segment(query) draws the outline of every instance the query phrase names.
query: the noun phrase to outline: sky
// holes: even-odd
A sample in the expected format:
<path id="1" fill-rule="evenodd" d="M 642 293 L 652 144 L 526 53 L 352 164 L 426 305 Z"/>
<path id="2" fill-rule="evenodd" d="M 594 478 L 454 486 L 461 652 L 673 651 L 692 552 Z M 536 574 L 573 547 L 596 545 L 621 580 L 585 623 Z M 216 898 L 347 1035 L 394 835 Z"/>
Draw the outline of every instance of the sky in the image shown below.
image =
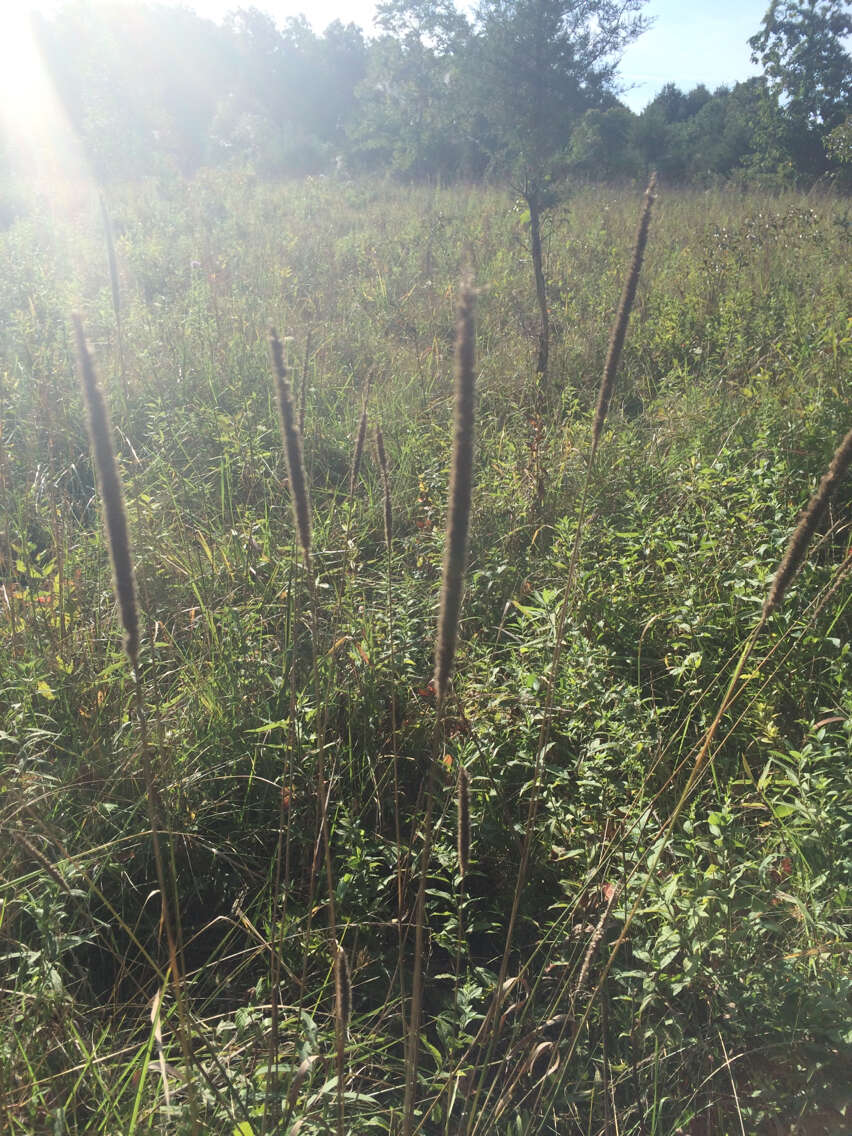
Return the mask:
<path id="1" fill-rule="evenodd" d="M 620 75 L 625 88 L 621 97 L 633 110 L 641 110 L 667 81 L 687 90 L 702 82 L 711 89 L 723 84 L 730 84 L 758 73 L 760 69 L 751 63 L 747 39 L 758 31 L 770 0 L 648 0 L 644 13 L 654 20 L 654 26 L 624 53 Z M 321 31 L 335 19 L 359 24 L 368 32 L 373 32 L 374 0 L 166 0 L 181 3 L 218 22 L 229 11 L 239 7 L 255 6 L 267 12 L 280 24 L 288 17 L 304 13 L 316 30 Z M 51 8 L 60 0 L 0 0 L 0 29 L 4 10 L 32 7 Z"/>

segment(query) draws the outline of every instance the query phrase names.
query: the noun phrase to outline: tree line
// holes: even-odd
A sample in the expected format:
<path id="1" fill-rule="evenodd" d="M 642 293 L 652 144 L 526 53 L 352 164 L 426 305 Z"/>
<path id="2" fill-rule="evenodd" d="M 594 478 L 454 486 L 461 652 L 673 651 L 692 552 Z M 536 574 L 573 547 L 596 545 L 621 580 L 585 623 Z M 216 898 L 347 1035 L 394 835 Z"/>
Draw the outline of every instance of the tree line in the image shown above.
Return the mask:
<path id="1" fill-rule="evenodd" d="M 648 27 L 643 0 L 481 0 L 471 16 L 463 15 L 451 0 L 386 0 L 378 5 L 377 34 L 369 38 L 354 24 L 333 23 L 319 34 L 300 16 L 280 25 L 255 7 L 236 10 L 219 26 L 186 9 L 154 5 L 93 4 L 77 0 L 52 14 L 34 17 L 37 40 L 62 102 L 102 181 L 174 171 L 190 174 L 200 166 L 236 163 L 270 176 L 379 171 L 410 179 L 508 177 L 535 204 L 546 204 L 548 182 L 567 174 L 614 181 L 642 177 L 653 167 L 671 183 L 698 183 L 735 178 L 773 187 L 827 177 L 849 186 L 852 167 L 852 60 L 846 47 L 852 26 L 847 0 L 774 0 L 749 45 L 764 74 L 713 92 L 701 84 L 685 92 L 671 82 L 637 115 L 619 99 L 618 56 Z"/>

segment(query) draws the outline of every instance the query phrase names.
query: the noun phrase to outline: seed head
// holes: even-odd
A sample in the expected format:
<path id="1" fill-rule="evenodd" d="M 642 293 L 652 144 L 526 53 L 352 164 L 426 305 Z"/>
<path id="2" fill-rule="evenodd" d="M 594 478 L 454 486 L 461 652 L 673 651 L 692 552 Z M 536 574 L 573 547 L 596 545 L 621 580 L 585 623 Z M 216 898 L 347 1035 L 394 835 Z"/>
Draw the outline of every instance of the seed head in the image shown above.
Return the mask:
<path id="1" fill-rule="evenodd" d="M 124 646 L 133 670 L 137 668 L 139 644 L 138 614 L 127 521 L 119 475 L 111 439 L 111 431 L 106 404 L 95 373 L 80 317 L 75 314 L 73 320 L 81 379 L 88 416 L 88 427 L 100 487 L 106 533 L 112 568 L 114 590 L 125 635 Z"/>
<path id="2" fill-rule="evenodd" d="M 311 519 L 310 504 L 303 458 L 301 434 L 296 422 L 288 369 L 285 362 L 282 345 L 275 331 L 270 329 L 269 339 L 278 406 L 280 427 L 285 454 L 296 528 L 305 563 L 309 568 L 311 557 Z"/>
<path id="3" fill-rule="evenodd" d="M 383 435 L 381 427 L 377 425 L 375 434 L 376 448 L 382 483 L 383 491 L 385 539 L 389 551 L 392 539 L 392 507 L 388 465 Z"/>
<path id="4" fill-rule="evenodd" d="M 610 403 L 631 312 L 634 302 L 647 239 L 656 182 L 656 173 L 652 173 L 645 194 L 630 265 L 610 338 L 592 429 L 592 456 L 596 452 Z"/>
<path id="5" fill-rule="evenodd" d="M 443 704 L 454 659 L 466 561 L 473 473 L 474 411 L 474 324 L 473 320 L 474 292 L 470 283 L 466 280 L 462 286 L 458 307 L 456 339 L 455 398 L 455 432 L 450 487 L 450 499 L 443 569 L 443 577 L 433 680 L 438 706 Z"/>
<path id="6" fill-rule="evenodd" d="M 350 474 L 349 495 L 351 501 L 354 496 L 356 483 L 359 475 L 367 429 L 368 417 L 368 405 L 370 386 L 368 382 L 364 397 L 363 406 L 358 429 Z"/>
<path id="7" fill-rule="evenodd" d="M 852 463 L 852 429 L 850 429 L 835 451 L 830 464 L 810 502 L 801 515 L 798 525 L 789 542 L 784 556 L 778 568 L 763 608 L 763 622 L 782 603 L 785 593 L 795 578 L 803 563 L 812 538 L 827 508 L 832 493 Z"/>

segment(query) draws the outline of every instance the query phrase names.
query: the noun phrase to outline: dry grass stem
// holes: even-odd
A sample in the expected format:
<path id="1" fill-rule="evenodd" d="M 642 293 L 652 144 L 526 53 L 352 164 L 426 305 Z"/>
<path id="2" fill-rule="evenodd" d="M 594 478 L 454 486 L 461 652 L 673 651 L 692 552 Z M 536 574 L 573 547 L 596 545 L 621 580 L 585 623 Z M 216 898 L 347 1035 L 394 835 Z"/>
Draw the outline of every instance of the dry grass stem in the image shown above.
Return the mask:
<path id="1" fill-rule="evenodd" d="M 354 497 L 355 489 L 360 470 L 366 436 L 368 420 L 368 406 L 370 386 L 368 382 L 363 401 L 363 407 L 360 419 L 350 474 L 349 493 L 350 500 Z"/>
<path id="2" fill-rule="evenodd" d="M 95 374 L 80 317 L 74 314 L 73 319 L 81 378 L 88 415 L 89 431 L 102 498 L 107 539 L 112 567 L 114 588 L 125 633 L 124 646 L 133 669 L 137 669 L 139 645 L 138 612 L 127 521 L 118 469 L 111 440 L 111 431 L 106 404 Z"/>
<path id="3" fill-rule="evenodd" d="M 300 435 L 304 438 L 304 430 L 308 381 L 313 334 L 312 329 L 308 329 L 303 360 L 303 364 L 300 388 L 299 409 L 299 415 L 298 422 Z"/>
<path id="4" fill-rule="evenodd" d="M 190 1105 L 191 1132 L 197 1132 L 197 1104 L 191 1074 L 193 1057 L 189 1042 L 190 1031 L 174 925 L 171 914 L 170 892 L 174 897 L 176 911 L 178 903 L 175 867 L 169 832 L 171 889 L 168 885 L 159 835 L 165 812 L 162 800 L 155 784 L 138 664 L 139 642 L 138 612 L 127 522 L 118 470 L 111 441 L 111 433 L 106 405 L 95 374 L 80 317 L 74 314 L 73 321 L 90 435 L 101 494 L 116 597 L 125 634 L 125 648 L 135 680 L 135 700 L 141 738 L 140 755 L 146 787 L 147 803 L 164 926 L 168 948 L 171 979 L 175 994 L 179 1020 L 178 1033 L 184 1060 L 185 1083 Z"/>
<path id="5" fill-rule="evenodd" d="M 585 991 L 588 981 L 591 965 L 603 937 L 613 909 L 623 890 L 622 885 L 613 887 L 606 905 L 593 932 L 584 956 L 577 982 L 573 995 L 574 1001 L 580 998 Z"/>
<path id="6" fill-rule="evenodd" d="M 120 315 L 121 311 L 119 279 L 112 224 L 103 195 L 100 195 L 100 204 L 106 244 L 113 308 L 120 335 Z"/>
<path id="7" fill-rule="evenodd" d="M 785 554 L 778 568 L 763 608 L 763 621 L 782 603 L 787 590 L 795 578 L 803 563 L 812 538 L 827 508 L 830 499 L 836 487 L 852 463 L 852 429 L 850 429 L 835 451 L 832 460 L 817 489 L 803 513 L 787 547 Z"/>
<path id="8" fill-rule="evenodd" d="M 341 1033 L 345 1038 L 351 1021 L 352 1011 L 352 984 L 350 967 L 346 953 L 342 946 L 338 945 L 336 950 L 334 968 L 337 1025 Z"/>
<path id="9" fill-rule="evenodd" d="M 381 426 L 377 426 L 375 434 L 376 448 L 382 483 L 383 493 L 385 539 L 389 551 L 392 539 L 392 504 L 389 477 L 388 463 Z"/>
<path id="10" fill-rule="evenodd" d="M 458 307 L 456 338 L 455 404 L 455 430 L 450 486 L 450 500 L 443 568 L 443 580 L 436 646 L 436 657 L 433 684 L 436 695 L 439 725 L 454 657 L 467 550 L 473 470 L 474 384 L 474 334 L 473 315 L 474 293 L 470 283 L 466 280 L 462 285 Z M 412 990 L 406 1058 L 406 1080 L 402 1130 L 403 1136 L 410 1136 L 413 1132 L 423 985 L 426 880 L 432 845 L 436 758 L 434 751 L 429 766 L 415 921 L 415 941 Z"/>
<path id="11" fill-rule="evenodd" d="M 464 767 L 460 765 L 457 789 L 457 844 L 459 868 L 462 879 L 467 876 L 469 868 L 469 858 L 471 838 L 470 819 L 469 784 L 469 777 Z"/>
<path id="12" fill-rule="evenodd" d="M 345 1136 L 345 1100 L 344 1093 L 345 1049 L 352 1009 L 352 992 L 351 975 L 346 954 L 342 946 L 337 943 L 334 966 L 336 1037 L 337 1095 L 338 1117 L 337 1136 Z"/>
<path id="13" fill-rule="evenodd" d="M 15 829 L 9 829 L 8 834 L 15 840 L 34 858 L 61 889 L 69 895 L 72 894 L 70 886 L 55 866 L 23 833 Z"/>
<path id="14" fill-rule="evenodd" d="M 474 292 L 470 282 L 465 282 L 462 287 L 458 305 L 455 356 L 455 431 L 450 486 L 450 500 L 443 568 L 443 576 L 433 681 L 438 705 L 443 705 L 454 660 L 466 562 L 473 475 L 474 409 Z"/>
<path id="15" fill-rule="evenodd" d="M 634 302 L 648 235 L 652 205 L 656 187 L 656 174 L 652 173 L 645 194 L 630 265 L 610 339 L 593 422 L 591 449 L 592 455 L 596 453 L 609 406 L 631 312 Z"/>
<path id="16" fill-rule="evenodd" d="M 283 347 L 275 331 L 270 329 L 269 340 L 275 382 L 280 426 L 285 454 L 296 528 L 305 563 L 309 568 L 311 557 L 311 512 L 303 457 L 301 432 L 296 422 L 288 368 L 284 360 Z"/>

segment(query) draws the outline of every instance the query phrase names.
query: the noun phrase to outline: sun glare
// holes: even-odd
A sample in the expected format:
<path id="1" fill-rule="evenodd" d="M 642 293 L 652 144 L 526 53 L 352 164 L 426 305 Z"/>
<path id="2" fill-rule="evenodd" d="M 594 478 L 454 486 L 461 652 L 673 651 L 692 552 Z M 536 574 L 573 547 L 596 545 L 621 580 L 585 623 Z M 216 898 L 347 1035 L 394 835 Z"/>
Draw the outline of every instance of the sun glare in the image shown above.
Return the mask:
<path id="1" fill-rule="evenodd" d="M 29 15 L 25 12 L 8 8 L 0 16 L 0 109 L 5 123 L 12 125 L 18 123 L 23 130 L 26 123 L 43 112 L 47 80 L 39 53 L 35 43 Z"/>
<path id="2" fill-rule="evenodd" d="M 9 160 L 17 173 L 33 183 L 33 188 L 54 198 L 72 185 L 90 180 L 80 148 L 57 96 L 34 35 L 30 14 L 18 7 L 5 4 L 0 0 L 0 132 Z"/>

